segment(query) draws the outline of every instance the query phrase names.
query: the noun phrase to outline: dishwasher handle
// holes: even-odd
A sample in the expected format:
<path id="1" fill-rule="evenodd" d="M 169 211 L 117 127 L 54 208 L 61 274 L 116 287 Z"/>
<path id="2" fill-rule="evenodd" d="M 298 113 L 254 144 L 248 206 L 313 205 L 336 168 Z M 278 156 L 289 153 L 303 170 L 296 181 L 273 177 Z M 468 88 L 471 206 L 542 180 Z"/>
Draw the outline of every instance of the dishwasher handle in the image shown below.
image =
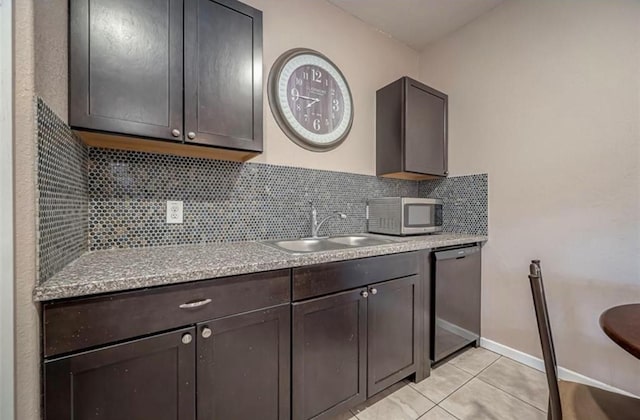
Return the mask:
<path id="1" fill-rule="evenodd" d="M 461 259 L 473 254 L 480 252 L 480 246 L 472 246 L 474 247 L 469 247 L 453 249 L 439 252 L 435 252 L 435 259 L 438 260 Z"/>

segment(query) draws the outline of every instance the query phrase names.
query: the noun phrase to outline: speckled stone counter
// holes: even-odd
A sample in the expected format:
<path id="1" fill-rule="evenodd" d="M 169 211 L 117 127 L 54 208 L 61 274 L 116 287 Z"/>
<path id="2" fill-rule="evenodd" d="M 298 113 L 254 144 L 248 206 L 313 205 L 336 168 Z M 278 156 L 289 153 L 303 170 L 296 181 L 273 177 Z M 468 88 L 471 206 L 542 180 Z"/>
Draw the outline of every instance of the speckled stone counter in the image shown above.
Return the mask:
<path id="1" fill-rule="evenodd" d="M 101 251 L 87 253 L 71 263 L 49 280 L 34 288 L 34 301 L 44 301 L 135 289 L 265 271 L 411 251 L 487 241 L 487 236 L 442 234 L 402 238 L 394 238 L 394 242 L 382 245 L 310 253 L 295 255 L 277 250 L 259 242 L 243 242 Z"/>

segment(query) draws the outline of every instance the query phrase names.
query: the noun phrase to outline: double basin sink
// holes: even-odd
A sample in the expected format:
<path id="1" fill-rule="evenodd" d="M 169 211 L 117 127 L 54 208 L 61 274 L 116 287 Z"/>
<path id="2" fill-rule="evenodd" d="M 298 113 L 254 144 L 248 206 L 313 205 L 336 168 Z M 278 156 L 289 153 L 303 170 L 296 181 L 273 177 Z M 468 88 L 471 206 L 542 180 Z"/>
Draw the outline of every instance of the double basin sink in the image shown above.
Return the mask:
<path id="1" fill-rule="evenodd" d="M 356 248 L 361 247 L 374 246 L 395 243 L 393 240 L 365 234 L 360 234 L 356 235 L 340 236 L 320 238 L 305 238 L 293 240 L 283 240 L 265 241 L 261 243 L 277 249 L 283 251 L 293 254 L 299 254 L 326 251 Z"/>

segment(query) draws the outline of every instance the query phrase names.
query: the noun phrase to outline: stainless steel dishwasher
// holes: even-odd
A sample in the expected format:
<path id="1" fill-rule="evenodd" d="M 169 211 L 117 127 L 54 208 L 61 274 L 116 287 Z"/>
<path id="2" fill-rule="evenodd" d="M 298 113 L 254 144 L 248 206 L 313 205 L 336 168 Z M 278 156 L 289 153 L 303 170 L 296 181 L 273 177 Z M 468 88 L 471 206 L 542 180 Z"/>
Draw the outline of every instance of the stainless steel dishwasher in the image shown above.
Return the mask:
<path id="1" fill-rule="evenodd" d="M 432 299 L 432 321 L 431 330 L 432 334 L 431 359 L 435 364 L 468 345 L 478 345 L 480 336 L 481 300 L 481 246 L 476 246 L 442 250 L 434 253 L 434 275 Z"/>

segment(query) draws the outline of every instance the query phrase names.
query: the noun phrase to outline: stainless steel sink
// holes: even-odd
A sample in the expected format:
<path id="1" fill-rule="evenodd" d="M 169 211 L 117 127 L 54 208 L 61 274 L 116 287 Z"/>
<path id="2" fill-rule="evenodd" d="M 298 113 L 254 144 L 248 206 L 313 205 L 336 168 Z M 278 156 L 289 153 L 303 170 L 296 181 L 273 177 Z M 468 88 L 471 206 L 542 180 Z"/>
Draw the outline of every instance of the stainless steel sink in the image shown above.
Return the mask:
<path id="1" fill-rule="evenodd" d="M 324 238 L 305 238 L 293 240 L 286 240 L 264 241 L 265 245 L 294 254 L 317 252 L 371 246 L 393 243 L 394 241 L 367 235 L 360 234 L 360 235 L 339 236 Z"/>
<path id="2" fill-rule="evenodd" d="M 266 244 L 289 252 L 298 253 L 316 252 L 343 248 L 324 239 L 299 239 L 297 240 L 291 240 L 271 241 L 263 242 Z"/>
<path id="3" fill-rule="evenodd" d="M 381 245 L 386 243 L 390 243 L 392 241 L 374 237 L 362 235 L 353 235 L 351 236 L 343 236 L 328 238 L 327 241 L 340 244 L 346 245 L 352 247 L 357 247 L 370 246 Z"/>

